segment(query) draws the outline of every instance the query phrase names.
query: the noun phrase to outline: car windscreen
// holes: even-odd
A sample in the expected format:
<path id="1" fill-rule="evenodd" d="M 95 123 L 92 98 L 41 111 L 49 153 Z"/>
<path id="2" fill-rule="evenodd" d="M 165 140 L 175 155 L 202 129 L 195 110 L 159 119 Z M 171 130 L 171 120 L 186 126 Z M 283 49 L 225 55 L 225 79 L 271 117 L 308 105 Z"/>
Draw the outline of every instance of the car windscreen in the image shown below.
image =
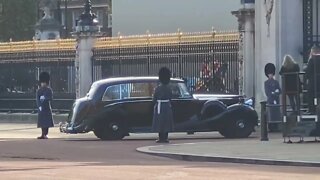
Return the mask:
<path id="1" fill-rule="evenodd" d="M 172 82 L 171 81 L 170 86 L 172 90 L 173 99 L 174 98 L 188 98 L 192 97 L 185 84 L 186 83 L 178 82 L 180 83 Z"/>

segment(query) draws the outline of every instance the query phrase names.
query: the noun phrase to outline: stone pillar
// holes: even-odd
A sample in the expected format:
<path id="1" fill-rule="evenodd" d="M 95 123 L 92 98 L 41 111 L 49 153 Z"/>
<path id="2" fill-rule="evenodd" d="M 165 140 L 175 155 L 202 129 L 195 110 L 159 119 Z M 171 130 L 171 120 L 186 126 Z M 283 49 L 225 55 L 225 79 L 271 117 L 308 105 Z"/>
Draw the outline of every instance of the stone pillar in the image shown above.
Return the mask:
<path id="1" fill-rule="evenodd" d="M 254 2 L 250 1 L 250 3 L 245 2 L 243 7 L 237 11 L 233 11 L 232 14 L 238 18 L 239 26 L 240 38 L 239 51 L 240 67 L 240 71 L 239 78 L 240 76 L 239 85 L 239 94 L 244 95 L 248 97 L 255 97 L 255 57 L 254 53 L 255 53 L 254 39 L 255 35 L 254 26 L 254 19 L 255 13 L 254 6 Z"/>
<path id="2" fill-rule="evenodd" d="M 77 87 L 79 88 L 77 92 L 78 92 L 77 97 L 78 98 L 85 96 L 89 89 L 93 81 L 93 75 L 92 77 L 93 68 L 91 60 L 93 55 L 92 50 L 94 46 L 94 44 L 95 38 L 90 35 L 83 35 L 79 37 L 78 44 L 77 52 L 78 54 L 78 59 L 76 59 L 77 64 L 76 66 L 78 78 L 78 83 L 79 83 Z"/>
<path id="3" fill-rule="evenodd" d="M 76 50 L 75 69 L 75 75 L 76 97 L 77 99 L 85 96 L 89 89 L 93 81 L 93 65 L 92 60 L 93 54 L 93 50 L 96 38 L 99 34 L 98 22 L 96 18 L 96 15 L 91 12 L 91 4 L 90 0 L 86 0 L 85 7 L 85 11 L 80 15 L 79 20 L 76 27 L 76 32 L 73 33 L 77 40 Z"/>
<path id="4" fill-rule="evenodd" d="M 303 1 L 299 0 L 282 0 L 276 3 L 279 7 L 276 12 L 278 12 L 276 17 L 274 17 L 278 19 L 276 27 L 277 26 L 278 37 L 277 37 L 279 45 L 278 46 L 277 56 L 280 61 L 276 64 L 280 67 L 282 63 L 283 58 L 286 54 L 290 54 L 302 67 L 303 59 L 302 53 L 303 51 Z"/>
<path id="5" fill-rule="evenodd" d="M 285 54 L 290 54 L 298 63 L 302 62 L 302 57 L 300 53 L 303 51 L 303 12 L 302 14 L 303 6 L 303 1 L 299 0 L 268 0 L 264 1 L 256 1 L 255 4 L 255 54 L 256 62 L 255 67 L 257 71 L 255 75 L 256 79 L 255 83 L 256 89 L 256 100 L 259 110 L 259 102 L 266 100 L 267 98 L 264 91 L 264 83 L 267 79 L 264 73 L 264 66 L 268 63 L 273 63 L 276 67 L 276 74 L 275 79 L 281 82 L 281 79 L 278 72 L 279 72 Z M 303 69 L 301 65 L 299 69 Z"/>

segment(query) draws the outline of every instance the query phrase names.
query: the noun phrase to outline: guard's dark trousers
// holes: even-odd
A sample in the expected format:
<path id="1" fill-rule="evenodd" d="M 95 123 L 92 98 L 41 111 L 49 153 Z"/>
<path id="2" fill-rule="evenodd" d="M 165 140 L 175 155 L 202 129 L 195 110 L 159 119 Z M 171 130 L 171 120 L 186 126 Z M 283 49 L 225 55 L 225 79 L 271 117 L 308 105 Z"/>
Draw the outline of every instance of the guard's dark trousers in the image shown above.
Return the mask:
<path id="1" fill-rule="evenodd" d="M 159 133 L 159 140 L 162 141 L 168 141 L 168 133 Z"/>
<path id="2" fill-rule="evenodd" d="M 42 137 L 47 136 L 49 131 L 49 128 L 41 128 L 42 130 Z"/>

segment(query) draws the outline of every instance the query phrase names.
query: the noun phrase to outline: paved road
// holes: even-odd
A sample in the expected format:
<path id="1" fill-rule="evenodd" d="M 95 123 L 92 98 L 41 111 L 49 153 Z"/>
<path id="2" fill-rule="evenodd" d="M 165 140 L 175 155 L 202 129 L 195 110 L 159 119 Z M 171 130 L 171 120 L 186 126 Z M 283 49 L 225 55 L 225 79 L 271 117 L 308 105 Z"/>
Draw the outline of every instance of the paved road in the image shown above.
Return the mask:
<path id="1" fill-rule="evenodd" d="M 70 135 L 60 134 L 57 129 L 51 129 L 49 140 L 36 140 L 39 130 L 35 129 L 33 125 L 15 124 L 0 124 L 0 179 L 117 179 L 121 180 L 126 179 L 190 179 L 194 180 L 213 179 L 270 179 L 320 179 L 319 168 L 311 168 L 272 166 L 264 166 L 218 163 L 205 163 L 180 161 L 143 154 L 136 152 L 136 147 L 155 145 L 154 140 L 156 136 L 153 134 L 148 134 L 134 135 L 122 141 L 98 141 L 93 134 L 77 135 Z M 218 142 L 225 141 L 216 133 L 201 133 L 193 136 L 187 136 L 184 134 L 174 134 L 172 143 L 205 142 Z"/>

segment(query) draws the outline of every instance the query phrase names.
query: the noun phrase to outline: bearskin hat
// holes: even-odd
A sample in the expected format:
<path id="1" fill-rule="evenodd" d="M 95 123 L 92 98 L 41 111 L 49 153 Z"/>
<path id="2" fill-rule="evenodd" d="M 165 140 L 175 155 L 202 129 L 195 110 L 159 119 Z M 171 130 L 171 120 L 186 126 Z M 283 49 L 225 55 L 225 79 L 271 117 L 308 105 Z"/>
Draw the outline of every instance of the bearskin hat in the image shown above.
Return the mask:
<path id="1" fill-rule="evenodd" d="M 161 83 L 165 85 L 168 84 L 169 84 L 171 76 L 171 71 L 166 67 L 162 67 L 159 71 L 159 79 Z"/>
<path id="2" fill-rule="evenodd" d="M 272 74 L 275 75 L 275 69 L 276 69 L 274 64 L 272 63 L 268 63 L 267 65 L 266 63 L 265 70 L 265 74 L 268 78 L 268 74 Z"/>
<path id="3" fill-rule="evenodd" d="M 49 84 L 50 78 L 50 76 L 48 72 L 41 72 L 39 76 L 39 79 L 40 83 L 45 83 Z"/>

